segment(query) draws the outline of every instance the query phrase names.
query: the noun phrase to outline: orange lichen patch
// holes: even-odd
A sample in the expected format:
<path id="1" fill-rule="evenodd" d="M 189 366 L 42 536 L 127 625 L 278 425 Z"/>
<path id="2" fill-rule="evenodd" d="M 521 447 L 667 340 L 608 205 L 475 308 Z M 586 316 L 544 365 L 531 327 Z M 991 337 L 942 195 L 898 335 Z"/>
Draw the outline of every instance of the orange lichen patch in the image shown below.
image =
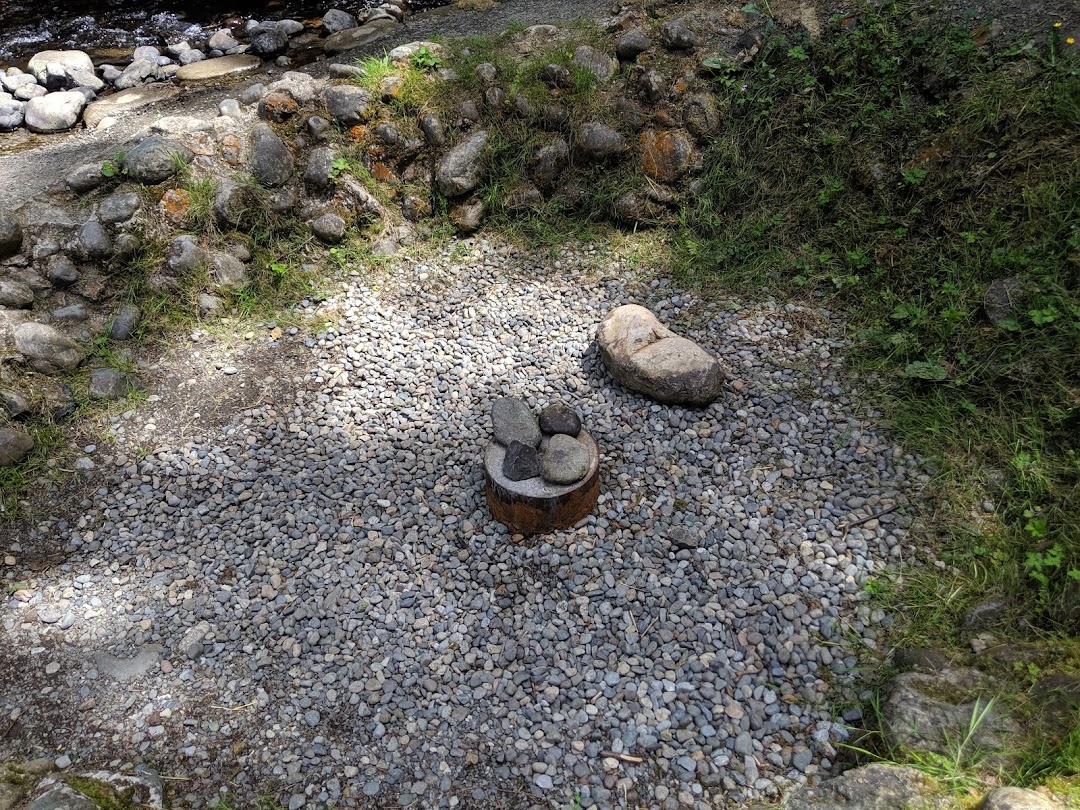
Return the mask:
<path id="1" fill-rule="evenodd" d="M 222 136 L 220 150 L 222 158 L 225 162 L 231 166 L 239 166 L 242 159 L 242 143 L 239 137 L 234 134 L 230 133 Z"/>
<path id="2" fill-rule="evenodd" d="M 349 135 L 352 140 L 358 142 L 365 140 L 367 136 L 367 127 L 362 124 L 357 124 L 350 128 Z"/>
<path id="3" fill-rule="evenodd" d="M 292 96 L 285 92 L 277 91 L 269 94 L 264 98 L 260 106 L 260 112 L 275 122 L 282 123 L 298 112 L 299 106 Z"/>
<path id="4" fill-rule="evenodd" d="M 392 75 L 384 77 L 380 83 L 380 92 L 384 98 L 396 98 L 400 95 L 403 85 L 403 79 L 399 76 Z"/>
<path id="5" fill-rule="evenodd" d="M 378 161 L 373 164 L 371 171 L 373 177 L 377 182 L 397 184 L 399 181 L 397 176 L 391 167 L 382 161 Z"/>
<path id="6" fill-rule="evenodd" d="M 184 221 L 191 206 L 190 193 L 184 189 L 169 189 L 162 197 L 160 203 L 160 209 L 164 217 L 172 224 L 180 224 Z"/>
<path id="7" fill-rule="evenodd" d="M 673 183 L 685 174 L 689 166 L 692 150 L 690 143 L 681 132 L 646 130 L 640 138 L 642 166 L 648 176 L 661 183 Z"/>
<path id="8" fill-rule="evenodd" d="M 681 76 L 674 84 L 674 89 L 676 93 L 685 93 L 689 85 L 685 76 Z"/>

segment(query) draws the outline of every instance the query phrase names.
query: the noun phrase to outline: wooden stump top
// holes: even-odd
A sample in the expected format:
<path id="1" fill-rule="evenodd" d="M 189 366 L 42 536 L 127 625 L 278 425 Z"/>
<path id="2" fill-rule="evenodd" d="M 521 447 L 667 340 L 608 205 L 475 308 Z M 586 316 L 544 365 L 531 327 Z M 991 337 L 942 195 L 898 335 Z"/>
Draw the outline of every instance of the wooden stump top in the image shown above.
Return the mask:
<path id="1" fill-rule="evenodd" d="M 565 485 L 549 483 L 539 476 L 521 481 L 512 481 L 503 476 L 502 469 L 506 448 L 494 441 L 490 442 L 484 454 L 484 464 L 487 500 L 492 516 L 515 533 L 533 534 L 571 527 L 590 513 L 595 506 L 599 496 L 599 453 L 596 442 L 583 428 L 576 438 L 586 447 L 590 458 L 589 470 L 583 479 L 573 484 Z M 548 438 L 544 437 L 540 452 L 545 451 Z"/>

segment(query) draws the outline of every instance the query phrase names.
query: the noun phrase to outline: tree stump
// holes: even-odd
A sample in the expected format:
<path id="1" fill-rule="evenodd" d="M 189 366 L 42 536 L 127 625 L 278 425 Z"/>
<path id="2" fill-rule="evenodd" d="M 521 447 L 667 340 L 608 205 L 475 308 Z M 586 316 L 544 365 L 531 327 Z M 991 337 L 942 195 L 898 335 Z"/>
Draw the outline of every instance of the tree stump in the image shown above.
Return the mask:
<path id="1" fill-rule="evenodd" d="M 576 438 L 588 449 L 590 458 L 589 471 L 583 479 L 571 485 L 552 484 L 538 476 L 524 481 L 511 481 L 501 473 L 506 448 L 493 440 L 485 450 L 484 462 L 487 500 L 492 516 L 516 534 L 537 534 L 571 527 L 590 513 L 597 503 L 599 492 L 599 453 L 596 443 L 583 428 Z M 545 436 L 541 451 L 548 440 Z"/>

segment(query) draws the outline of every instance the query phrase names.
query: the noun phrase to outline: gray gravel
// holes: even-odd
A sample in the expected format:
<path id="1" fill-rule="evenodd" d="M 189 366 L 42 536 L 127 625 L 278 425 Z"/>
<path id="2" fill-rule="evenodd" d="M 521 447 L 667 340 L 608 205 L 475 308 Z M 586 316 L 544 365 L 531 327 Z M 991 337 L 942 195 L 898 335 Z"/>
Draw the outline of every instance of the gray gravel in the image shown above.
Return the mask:
<path id="1" fill-rule="evenodd" d="M 145 757 L 196 780 L 185 806 L 209 795 L 224 777 L 233 793 L 256 795 L 273 779 L 289 807 L 390 805 L 522 807 L 532 801 L 565 808 L 579 790 L 582 807 L 701 805 L 767 797 L 831 767 L 846 728 L 828 709 L 855 682 L 858 645 L 873 646 L 884 615 L 865 604 L 862 583 L 900 553 L 908 520 L 902 509 L 846 529 L 842 526 L 907 500 L 922 479 L 914 461 L 861 420 L 854 396 L 839 382 L 838 329 L 826 313 L 796 307 L 728 302 L 709 307 L 596 248 L 568 248 L 555 258 L 479 241 L 458 243 L 422 263 L 402 258 L 384 278 L 347 277 L 339 294 L 306 311 L 331 326 L 310 339 L 312 370 L 291 404 L 245 410 L 211 442 L 158 448 L 143 460 L 98 461 L 106 479 L 81 518 L 44 520 L 37 530 L 67 549 L 66 562 L 45 571 L 0 611 L 6 638 L 35 650 L 60 631 L 36 617 L 75 617 L 56 649 L 25 659 L 38 674 L 59 660 L 48 697 L 71 718 L 66 750 L 73 760 Z M 490 404 L 501 395 L 571 404 L 601 448 L 602 492 L 595 513 L 575 529 L 515 543 L 486 511 L 480 458 L 490 431 Z M 663 321 L 717 353 L 728 368 L 732 390 L 705 411 L 661 406 L 622 389 L 605 373 L 591 338 L 608 309 L 629 302 L 649 304 Z M 160 663 L 123 685 L 97 666 L 92 649 L 127 658 L 161 644 Z M 1 720 L 31 697 L 0 695 Z"/>

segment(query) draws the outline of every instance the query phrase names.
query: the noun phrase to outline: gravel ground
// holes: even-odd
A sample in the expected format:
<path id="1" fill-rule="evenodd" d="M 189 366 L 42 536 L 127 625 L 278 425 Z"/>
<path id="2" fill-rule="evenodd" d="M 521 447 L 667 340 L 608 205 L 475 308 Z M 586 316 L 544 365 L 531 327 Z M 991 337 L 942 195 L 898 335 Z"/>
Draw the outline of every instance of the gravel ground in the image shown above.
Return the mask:
<path id="1" fill-rule="evenodd" d="M 856 688 L 856 654 L 889 619 L 866 603 L 863 584 L 904 547 L 907 501 L 923 479 L 914 461 L 860 418 L 857 399 L 840 381 L 840 327 L 824 312 L 766 303 L 705 305 L 598 248 L 566 248 L 555 258 L 483 241 L 466 241 L 420 261 L 402 258 L 384 277 L 350 276 L 330 299 L 307 310 L 329 326 L 307 342 L 312 362 L 297 379 L 294 401 L 245 409 L 206 442 L 160 446 L 138 463 L 119 455 L 99 459 L 100 487 L 75 518 L 41 520 L 35 533 L 65 550 L 65 561 L 39 572 L 3 606 L 0 709 L 0 757 L 62 752 L 78 764 L 144 760 L 159 767 L 187 807 L 221 789 L 247 797 L 270 791 L 288 806 L 558 807 L 579 806 L 730 806 L 777 792 L 831 768 L 846 727 L 833 709 Z M 537 406 L 558 398 L 574 406 L 601 447 L 601 500 L 593 515 L 573 530 L 521 541 L 486 514 L 480 458 L 490 427 L 488 405 L 504 394 L 522 396 Z M 604 371 L 591 336 L 605 311 L 628 301 L 651 305 L 663 321 L 716 352 L 731 370 L 729 394 L 704 411 L 659 406 L 619 387 Z"/>

